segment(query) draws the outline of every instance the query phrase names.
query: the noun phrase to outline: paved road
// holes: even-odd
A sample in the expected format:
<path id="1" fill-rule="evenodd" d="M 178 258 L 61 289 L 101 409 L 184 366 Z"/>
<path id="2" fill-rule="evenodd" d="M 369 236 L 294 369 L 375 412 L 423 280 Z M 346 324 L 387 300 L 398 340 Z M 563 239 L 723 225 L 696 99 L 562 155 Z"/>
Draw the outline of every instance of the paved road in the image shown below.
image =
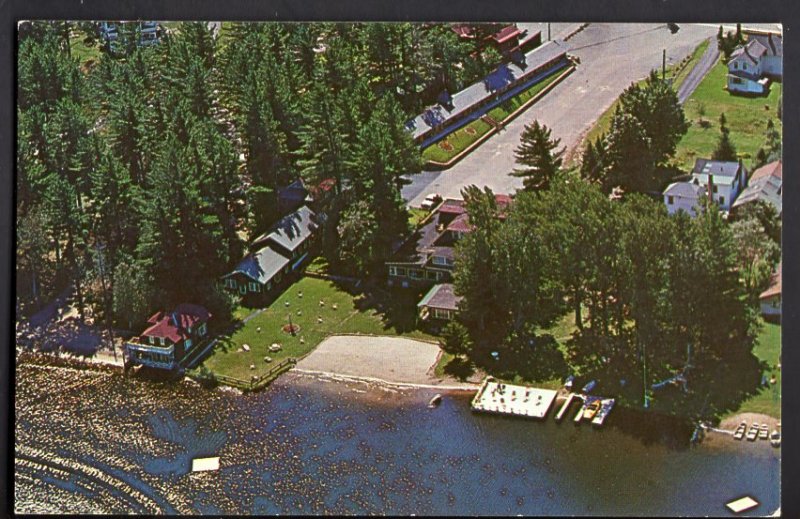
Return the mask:
<path id="1" fill-rule="evenodd" d="M 680 32 L 672 35 L 664 24 L 592 24 L 569 41 L 570 53 L 582 60 L 575 72 L 553 89 L 550 93 L 455 166 L 444 172 L 424 174 L 412 177 L 412 182 L 402 193 L 411 206 L 418 206 L 428 192 L 437 192 L 446 197 L 459 197 L 462 187 L 470 184 L 487 185 L 497 192 L 509 193 L 521 186 L 521 180 L 507 175 L 515 167 L 513 152 L 524 126 L 537 119 L 552 129 L 553 133 L 568 150 L 576 149 L 594 122 L 630 83 L 646 76 L 650 70 L 661 67 L 662 49 L 667 49 L 667 66 L 684 58 L 703 40 L 716 34 L 715 25 L 680 24 Z"/>
<path id="2" fill-rule="evenodd" d="M 679 102 L 682 104 L 689 98 L 705 76 L 715 64 L 720 54 L 715 41 L 712 41 L 699 61 L 689 73 L 677 92 Z"/>

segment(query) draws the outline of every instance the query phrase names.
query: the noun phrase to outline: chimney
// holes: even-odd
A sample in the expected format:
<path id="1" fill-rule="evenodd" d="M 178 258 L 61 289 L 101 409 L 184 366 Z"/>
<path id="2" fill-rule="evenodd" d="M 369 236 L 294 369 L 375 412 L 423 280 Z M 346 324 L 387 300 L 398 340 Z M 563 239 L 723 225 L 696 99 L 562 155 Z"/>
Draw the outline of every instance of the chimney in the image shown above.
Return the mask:
<path id="1" fill-rule="evenodd" d="M 713 203 L 714 202 L 713 197 L 713 175 L 709 173 L 708 178 L 708 192 L 707 192 L 709 203 Z"/>

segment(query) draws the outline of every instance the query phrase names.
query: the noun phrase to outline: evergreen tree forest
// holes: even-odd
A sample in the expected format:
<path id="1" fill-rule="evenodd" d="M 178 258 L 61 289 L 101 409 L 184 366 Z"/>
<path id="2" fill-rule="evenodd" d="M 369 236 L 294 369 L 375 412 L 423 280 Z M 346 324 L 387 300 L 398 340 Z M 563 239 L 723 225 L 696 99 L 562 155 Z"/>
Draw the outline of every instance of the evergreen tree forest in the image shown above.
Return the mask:
<path id="1" fill-rule="evenodd" d="M 132 36 L 88 66 L 70 53 L 69 34 L 84 34 L 99 47 L 92 23 L 34 22 L 19 32 L 17 134 L 17 309 L 34 310 L 73 285 L 80 312 L 90 307 L 107 322 L 134 328 L 152 311 L 183 301 L 203 302 L 216 316 L 228 313 L 232 301 L 217 288 L 217 280 L 242 257 L 247 241 L 278 218 L 277 191 L 300 177 L 312 185 L 330 177 L 336 181 L 325 244 L 333 263 L 359 256 L 359 270 L 381 263 L 397 236 L 407 230 L 408 216 L 400 195 L 401 176 L 421 169 L 420 155 L 403 124 L 445 89 L 458 90 L 496 65 L 485 60 L 472 60 L 477 43 L 460 40 L 447 24 L 355 24 L 351 23 L 227 24 L 218 35 L 206 23 L 184 22 L 164 34 L 158 45 L 139 47 Z"/>

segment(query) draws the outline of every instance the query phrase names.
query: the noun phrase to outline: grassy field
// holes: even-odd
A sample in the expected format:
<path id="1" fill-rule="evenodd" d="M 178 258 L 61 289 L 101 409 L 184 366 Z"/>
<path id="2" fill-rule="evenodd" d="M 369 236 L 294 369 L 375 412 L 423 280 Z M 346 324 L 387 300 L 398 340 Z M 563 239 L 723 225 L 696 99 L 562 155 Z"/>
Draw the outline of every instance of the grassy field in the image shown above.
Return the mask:
<path id="1" fill-rule="evenodd" d="M 437 162 L 444 163 L 450 160 L 490 130 L 491 126 L 483 120 L 478 119 L 461 128 L 450 134 L 444 139 L 429 146 L 422 151 L 422 155 L 423 159 Z"/>
<path id="2" fill-rule="evenodd" d="M 411 225 L 415 228 L 419 226 L 419 225 L 425 218 L 429 216 L 430 212 L 426 210 L 418 208 L 409 208 L 409 221 Z"/>
<path id="3" fill-rule="evenodd" d="M 709 41 L 705 39 L 685 60 L 682 66 L 680 62 L 667 68 L 666 73 L 666 77 L 672 79 L 674 88 L 677 92 L 677 90 L 700 59 L 708 47 Z M 586 142 L 594 141 L 601 133 L 607 133 L 610 127 L 612 117 L 615 110 L 619 103 L 619 100 L 615 100 L 612 104 L 597 120 L 584 139 L 581 151 Z M 576 154 L 572 159 L 577 162 L 580 154 Z M 646 81 L 643 79 L 636 84 L 642 85 Z"/>
<path id="4" fill-rule="evenodd" d="M 488 112 L 489 116 L 499 122 L 504 121 L 512 113 L 519 108 L 526 102 L 543 90 L 546 87 L 555 81 L 564 71 L 559 72 L 547 77 L 546 78 L 494 108 Z"/>
<path id="5" fill-rule="evenodd" d="M 84 41 L 86 35 L 81 32 L 75 32 L 70 37 L 70 48 L 71 56 L 75 59 L 77 59 L 84 71 L 91 63 L 99 61 L 101 56 L 100 44 L 99 40 L 95 40 L 94 45 L 88 46 Z"/>
<path id="6" fill-rule="evenodd" d="M 690 170 L 696 158 L 710 157 L 719 139 L 719 115 L 724 112 L 726 117 L 730 135 L 740 157 L 745 160 L 746 166 L 754 158 L 759 148 L 764 144 L 767 121 L 771 118 L 778 131 L 782 132 L 782 124 L 777 115 L 778 104 L 782 93 L 782 84 L 773 82 L 768 97 L 745 97 L 731 94 L 723 88 L 726 86 L 727 66 L 720 61 L 712 69 L 695 91 L 685 105 L 686 118 L 691 124 L 687 133 L 678 144 L 675 159 L 675 164 L 684 169 Z M 700 109 L 706 110 L 702 118 L 711 124 L 701 124 Z"/>
<path id="7" fill-rule="evenodd" d="M 234 332 L 231 336 L 221 338 L 214 351 L 201 365 L 215 374 L 220 374 L 246 380 L 252 375 L 263 375 L 275 363 L 289 357 L 299 358 L 313 350 L 323 339 L 332 334 L 357 334 L 390 335 L 432 340 L 431 336 L 415 329 L 416 293 L 364 293 L 346 289 L 330 281 L 311 278 L 303 278 L 291 286 L 266 309 Z M 293 324 L 301 326 L 295 336 L 283 331 L 282 327 L 288 323 L 289 315 Z M 280 352 L 269 352 L 268 347 L 276 342 L 283 347 Z M 243 343 L 250 346 L 249 353 L 240 349 Z M 270 364 L 263 360 L 266 355 L 274 360 Z M 320 301 L 324 301 L 325 305 L 320 307 Z M 255 369 L 250 370 L 250 365 L 255 365 Z"/>
<path id="8" fill-rule="evenodd" d="M 780 324 L 764 323 L 756 345 L 753 350 L 754 355 L 761 361 L 765 362 L 769 368 L 763 372 L 768 378 L 775 374 L 777 381 L 774 385 L 763 388 L 756 394 L 743 402 L 739 408 L 722 417 L 723 418 L 745 412 L 765 414 L 777 418 L 781 418 L 781 386 L 782 372 L 774 368 L 779 362 L 779 358 L 781 354 L 781 329 Z"/>

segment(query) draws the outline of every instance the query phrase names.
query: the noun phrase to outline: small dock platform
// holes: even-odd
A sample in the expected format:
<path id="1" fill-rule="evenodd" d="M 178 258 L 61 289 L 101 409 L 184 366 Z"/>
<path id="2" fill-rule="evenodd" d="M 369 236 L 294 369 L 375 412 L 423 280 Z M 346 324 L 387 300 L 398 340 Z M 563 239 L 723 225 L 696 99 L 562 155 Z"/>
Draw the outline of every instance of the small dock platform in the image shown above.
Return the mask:
<path id="1" fill-rule="evenodd" d="M 569 393 L 565 401 L 555 417 L 556 422 L 560 422 L 568 410 L 570 406 L 576 397 L 575 393 Z"/>
<path id="2" fill-rule="evenodd" d="M 472 410 L 475 411 L 520 416 L 541 419 L 545 417 L 557 395 L 558 391 L 500 383 L 488 377 L 483 383 L 472 402 Z"/>

